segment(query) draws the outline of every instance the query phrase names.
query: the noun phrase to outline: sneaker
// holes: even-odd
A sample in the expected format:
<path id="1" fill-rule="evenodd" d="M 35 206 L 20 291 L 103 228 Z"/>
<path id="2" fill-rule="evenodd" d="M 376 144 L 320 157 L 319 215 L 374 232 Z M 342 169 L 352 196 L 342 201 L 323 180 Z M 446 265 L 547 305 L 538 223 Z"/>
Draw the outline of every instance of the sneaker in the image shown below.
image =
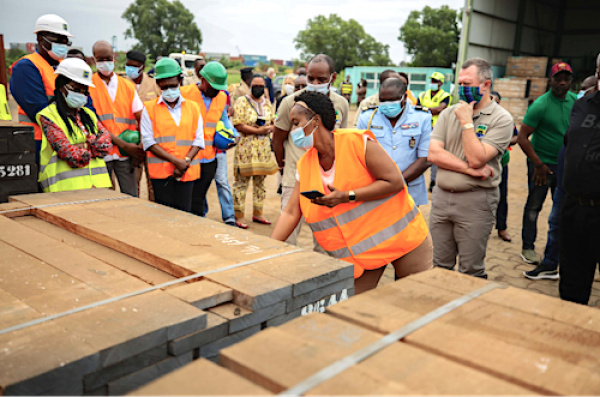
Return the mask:
<path id="1" fill-rule="evenodd" d="M 540 263 L 540 259 L 536 253 L 533 249 L 523 249 L 521 255 L 521 257 L 526 263 L 538 265 Z"/>
<path id="2" fill-rule="evenodd" d="M 559 280 L 559 274 L 557 269 L 553 267 L 546 265 L 540 265 L 531 271 L 527 271 L 523 273 L 526 278 L 533 280 L 540 280 L 544 279 L 553 280 Z"/>

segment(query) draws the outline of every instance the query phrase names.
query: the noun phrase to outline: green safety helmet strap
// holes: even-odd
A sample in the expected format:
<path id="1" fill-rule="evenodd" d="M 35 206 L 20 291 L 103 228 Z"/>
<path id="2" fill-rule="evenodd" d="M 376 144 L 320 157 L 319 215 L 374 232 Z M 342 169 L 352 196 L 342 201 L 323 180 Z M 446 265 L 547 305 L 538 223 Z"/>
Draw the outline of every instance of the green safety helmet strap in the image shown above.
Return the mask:
<path id="1" fill-rule="evenodd" d="M 181 68 L 179 64 L 176 60 L 169 58 L 162 58 L 156 62 L 155 67 L 155 79 L 158 80 L 178 76 L 182 74 Z"/>
<path id="2" fill-rule="evenodd" d="M 211 61 L 206 64 L 200 72 L 200 74 L 214 89 L 221 90 L 227 90 L 227 71 L 225 67 L 220 63 L 216 61 Z"/>

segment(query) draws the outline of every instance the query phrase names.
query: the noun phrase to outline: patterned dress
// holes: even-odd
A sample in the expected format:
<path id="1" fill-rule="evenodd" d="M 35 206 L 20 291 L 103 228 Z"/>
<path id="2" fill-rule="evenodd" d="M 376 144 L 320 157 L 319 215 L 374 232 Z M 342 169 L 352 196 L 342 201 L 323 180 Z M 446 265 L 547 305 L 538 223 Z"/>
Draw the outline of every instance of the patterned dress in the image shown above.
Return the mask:
<path id="1" fill-rule="evenodd" d="M 253 216 L 261 216 L 266 192 L 264 181 L 266 175 L 271 175 L 277 172 L 277 166 L 271 150 L 271 140 L 269 135 L 241 134 L 241 138 L 235 149 L 234 158 L 234 170 L 233 199 L 236 218 L 243 218 L 244 214 L 246 194 L 250 180 L 253 180 Z M 250 96 L 244 96 L 237 99 L 234 104 L 235 113 L 232 119 L 232 125 L 238 125 L 243 124 L 256 127 L 259 119 L 264 119 L 266 125 L 272 125 L 274 118 L 271 103 L 264 97 L 261 102 L 254 102 Z"/>

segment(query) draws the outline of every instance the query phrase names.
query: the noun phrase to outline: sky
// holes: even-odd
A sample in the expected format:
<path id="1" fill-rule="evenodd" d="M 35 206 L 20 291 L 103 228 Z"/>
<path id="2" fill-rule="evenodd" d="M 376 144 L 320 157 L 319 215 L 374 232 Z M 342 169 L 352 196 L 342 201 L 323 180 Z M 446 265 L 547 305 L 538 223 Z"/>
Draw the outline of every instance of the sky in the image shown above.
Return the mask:
<path id="1" fill-rule="evenodd" d="M 288 0 L 180 0 L 195 16 L 195 21 L 203 34 L 202 52 L 229 53 L 232 57 L 240 54 L 267 55 L 269 59 L 280 59 L 289 60 L 299 57 L 300 51 L 295 49 L 294 39 L 299 31 L 305 29 L 308 19 L 321 15 L 337 14 L 345 20 L 354 19 L 363 25 L 366 32 L 382 43 L 390 45 L 390 57 L 395 64 L 411 60 L 402 43 L 398 40 L 399 30 L 412 10 L 419 10 L 427 5 L 435 8 L 445 5 L 457 10 L 464 6 L 464 0 L 349 0 L 345 1 L 321 0 L 292 1 Z M 36 19 L 46 13 L 55 13 L 69 22 L 71 33 L 77 36 L 72 40 L 74 46 L 82 47 L 86 55 L 91 55 L 91 47 L 96 40 L 106 40 L 111 42 L 113 36 L 117 36 L 117 47 L 119 51 L 128 50 L 136 43 L 135 39 L 124 39 L 124 33 L 129 24 L 120 17 L 132 0 L 105 0 L 99 1 L 77 0 L 0 0 L 0 34 L 4 34 L 4 42 L 7 49 L 11 42 L 35 42 L 33 31 Z"/>

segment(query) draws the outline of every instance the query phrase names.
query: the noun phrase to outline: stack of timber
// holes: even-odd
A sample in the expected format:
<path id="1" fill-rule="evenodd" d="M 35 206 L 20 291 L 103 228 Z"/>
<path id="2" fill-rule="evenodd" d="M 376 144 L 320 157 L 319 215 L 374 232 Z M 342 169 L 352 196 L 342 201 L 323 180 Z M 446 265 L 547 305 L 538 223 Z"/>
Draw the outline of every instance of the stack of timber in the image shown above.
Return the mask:
<path id="1" fill-rule="evenodd" d="M 511 113 L 516 123 L 521 123 L 529 105 L 547 91 L 548 79 L 545 77 L 548 58 L 544 57 L 509 57 L 507 62 L 506 73 L 507 77 L 495 79 L 494 84 L 494 90 L 498 92 L 502 97 L 501 105 Z"/>
<path id="2" fill-rule="evenodd" d="M 221 374 L 220 379 L 228 379 L 227 392 L 249 382 L 268 392 L 254 388 L 250 394 L 282 393 L 292 395 L 575 395 L 599 395 L 600 384 L 600 310 L 511 287 L 507 288 L 479 279 L 440 269 L 433 269 L 365 293 L 328 309 L 325 314 L 312 314 L 270 329 L 221 351 L 220 363 L 230 374 Z M 135 392 L 140 395 L 185 394 L 191 392 L 198 395 L 219 394 L 213 382 L 203 376 L 203 370 L 213 367 L 205 362 L 197 362 L 158 380 Z"/>
<path id="3" fill-rule="evenodd" d="M 12 196 L 10 202 L 0 205 L 0 356 L 0 395 L 65 394 L 123 395 L 199 357 L 216 360 L 220 350 L 262 330 L 346 299 L 353 294 L 353 268 L 350 264 L 163 206 L 103 189 L 91 189 L 86 191 Z"/>

